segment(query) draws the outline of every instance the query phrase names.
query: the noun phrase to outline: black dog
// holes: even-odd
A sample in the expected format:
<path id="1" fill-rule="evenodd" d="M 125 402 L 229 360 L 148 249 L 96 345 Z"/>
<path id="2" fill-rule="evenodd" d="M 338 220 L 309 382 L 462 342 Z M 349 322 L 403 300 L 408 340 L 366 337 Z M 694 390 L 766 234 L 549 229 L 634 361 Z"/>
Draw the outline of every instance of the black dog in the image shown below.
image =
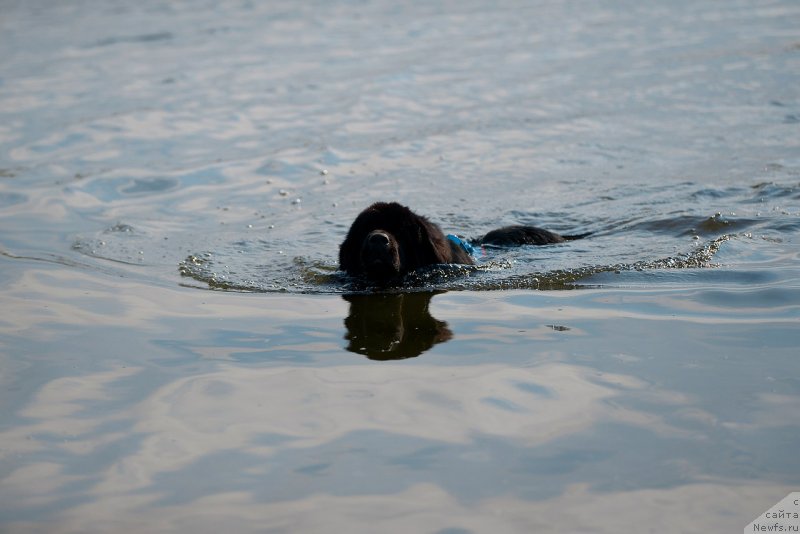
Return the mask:
<path id="1" fill-rule="evenodd" d="M 471 265 L 475 262 L 471 255 L 471 245 L 455 236 L 445 236 L 440 227 L 401 204 L 378 202 L 363 210 L 352 224 L 344 241 L 340 247 L 339 257 L 340 269 L 353 276 L 364 276 L 372 281 L 384 282 L 426 266 L 451 263 Z M 586 235 L 562 236 L 546 230 L 529 226 L 509 226 L 488 232 L 478 243 L 499 246 L 526 245 L 544 245 L 582 238 Z"/>

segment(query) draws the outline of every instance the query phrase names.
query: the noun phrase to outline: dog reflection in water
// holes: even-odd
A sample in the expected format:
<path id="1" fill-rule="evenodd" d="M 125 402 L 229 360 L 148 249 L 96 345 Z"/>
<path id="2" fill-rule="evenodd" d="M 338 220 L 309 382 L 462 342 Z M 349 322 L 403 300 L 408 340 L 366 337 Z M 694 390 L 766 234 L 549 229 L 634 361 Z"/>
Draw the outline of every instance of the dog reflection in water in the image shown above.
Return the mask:
<path id="1" fill-rule="evenodd" d="M 347 295 L 343 297 L 351 304 L 349 314 L 345 321 L 346 333 L 344 338 L 350 342 L 346 350 L 364 355 L 373 360 L 391 360 L 415 357 L 430 349 L 433 345 L 452 339 L 452 333 L 445 322 L 438 320 L 431 316 L 429 309 L 430 300 L 435 293 L 429 292 L 412 293 Z"/>

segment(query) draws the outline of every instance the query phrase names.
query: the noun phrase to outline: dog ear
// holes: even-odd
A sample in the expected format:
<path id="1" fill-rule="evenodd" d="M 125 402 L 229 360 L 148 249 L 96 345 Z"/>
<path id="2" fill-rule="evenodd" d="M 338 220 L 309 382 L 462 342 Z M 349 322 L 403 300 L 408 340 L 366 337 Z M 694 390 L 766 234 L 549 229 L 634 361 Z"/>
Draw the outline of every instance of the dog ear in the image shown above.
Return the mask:
<path id="1" fill-rule="evenodd" d="M 355 235 L 355 228 L 351 228 L 345 239 L 340 246 L 339 255 L 339 266 L 340 270 L 353 274 L 358 273 L 360 262 L 359 258 L 362 239 L 356 239 Z"/>
<path id="2" fill-rule="evenodd" d="M 339 257 L 340 270 L 346 271 L 350 274 L 358 274 L 361 268 L 360 257 L 362 244 L 368 232 L 368 224 L 369 212 L 365 209 L 354 221 L 349 229 L 344 241 L 340 244 Z"/>
<path id="3" fill-rule="evenodd" d="M 422 217 L 420 217 L 418 228 L 418 243 L 417 252 L 419 260 L 419 266 L 423 266 L 446 263 L 450 262 L 449 251 L 449 247 L 441 230 L 435 225 Z"/>

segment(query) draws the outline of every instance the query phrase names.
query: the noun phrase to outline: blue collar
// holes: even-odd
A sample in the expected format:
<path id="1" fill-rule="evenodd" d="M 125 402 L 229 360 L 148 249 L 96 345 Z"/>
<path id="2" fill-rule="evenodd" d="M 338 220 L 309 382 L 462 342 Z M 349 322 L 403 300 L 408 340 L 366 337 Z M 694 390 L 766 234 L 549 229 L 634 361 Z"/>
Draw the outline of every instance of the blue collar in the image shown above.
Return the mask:
<path id="1" fill-rule="evenodd" d="M 469 255 L 474 256 L 475 254 L 475 250 L 473 246 L 465 240 L 453 234 L 447 234 L 447 239 L 453 243 L 459 246 Z"/>

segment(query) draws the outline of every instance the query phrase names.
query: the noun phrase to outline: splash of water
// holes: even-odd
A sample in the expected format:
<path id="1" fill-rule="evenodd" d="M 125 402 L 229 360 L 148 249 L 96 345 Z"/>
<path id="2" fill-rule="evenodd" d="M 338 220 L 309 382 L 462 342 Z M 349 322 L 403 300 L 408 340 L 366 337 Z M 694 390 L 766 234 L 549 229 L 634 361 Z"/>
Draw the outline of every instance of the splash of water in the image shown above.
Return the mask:
<path id="1" fill-rule="evenodd" d="M 606 272 L 640 271 L 664 269 L 685 269 L 714 267 L 713 258 L 723 243 L 735 236 L 723 235 L 687 252 L 663 258 L 633 262 L 524 272 L 529 262 L 518 262 L 508 259 L 491 261 L 478 265 L 439 265 L 414 271 L 388 285 L 377 286 L 365 280 L 348 277 L 332 264 L 298 257 L 293 258 L 291 269 L 283 269 L 274 265 L 260 271 L 240 265 L 235 267 L 219 263 L 214 254 L 209 252 L 189 256 L 179 264 L 179 271 L 182 276 L 204 284 L 209 288 L 217 290 L 253 292 L 348 293 L 360 292 L 393 291 L 467 290 L 478 291 L 509 289 L 558 290 L 575 289 L 582 286 L 578 282 L 593 275 Z M 269 272 L 282 274 L 270 278 Z"/>

